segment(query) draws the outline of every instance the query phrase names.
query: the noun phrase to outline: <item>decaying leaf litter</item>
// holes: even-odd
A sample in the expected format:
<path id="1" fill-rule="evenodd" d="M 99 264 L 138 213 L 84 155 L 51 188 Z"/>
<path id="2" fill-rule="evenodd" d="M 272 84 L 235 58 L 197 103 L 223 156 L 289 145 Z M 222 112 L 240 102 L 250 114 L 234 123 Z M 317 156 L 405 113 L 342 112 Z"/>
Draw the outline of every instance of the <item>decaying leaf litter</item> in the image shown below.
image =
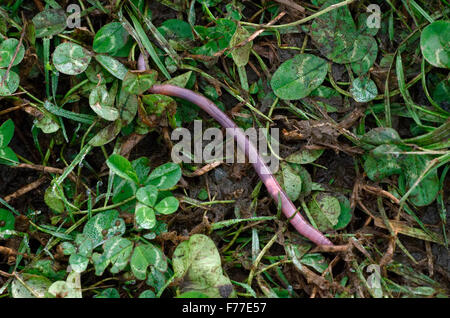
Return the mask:
<path id="1" fill-rule="evenodd" d="M 449 118 L 449 7 L 447 1 L 276 1 L 272 2 L 206 1 L 80 1 L 82 16 L 80 28 L 67 27 L 67 3 L 37 0 L 32 3 L 6 1 L 0 8 L 0 164 L 0 280 L 2 297 L 351 297 L 447 297 L 449 282 L 447 209 L 448 205 Z M 280 128 L 280 168 L 275 176 L 302 215 L 332 241 L 336 246 L 315 246 L 291 228 L 248 164 L 211 163 L 178 165 L 171 162 L 171 130 L 182 126 L 192 130 L 195 118 L 210 128 L 217 124 L 192 104 L 162 95 L 145 93 L 152 85 L 165 82 L 200 92 L 226 111 L 240 127 Z M 376 3 L 380 11 L 380 27 L 373 27 L 376 12 L 367 8 Z M 136 73 L 139 53 L 150 70 Z"/>

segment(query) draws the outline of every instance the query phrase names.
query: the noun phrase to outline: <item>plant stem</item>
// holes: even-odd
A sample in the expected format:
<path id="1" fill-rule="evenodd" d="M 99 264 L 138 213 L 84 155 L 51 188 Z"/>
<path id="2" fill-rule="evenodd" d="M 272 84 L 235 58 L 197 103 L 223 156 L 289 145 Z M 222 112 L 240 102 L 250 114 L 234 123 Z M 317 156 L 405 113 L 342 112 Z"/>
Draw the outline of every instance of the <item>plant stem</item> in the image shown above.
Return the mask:
<path id="1" fill-rule="evenodd" d="M 303 19 L 295 21 L 291 23 L 280 25 L 261 25 L 242 21 L 241 24 L 255 27 L 259 27 L 267 29 L 278 29 L 287 28 L 303 24 L 312 20 L 324 14 L 334 10 L 352 3 L 355 0 L 346 0 L 328 7 Z"/>

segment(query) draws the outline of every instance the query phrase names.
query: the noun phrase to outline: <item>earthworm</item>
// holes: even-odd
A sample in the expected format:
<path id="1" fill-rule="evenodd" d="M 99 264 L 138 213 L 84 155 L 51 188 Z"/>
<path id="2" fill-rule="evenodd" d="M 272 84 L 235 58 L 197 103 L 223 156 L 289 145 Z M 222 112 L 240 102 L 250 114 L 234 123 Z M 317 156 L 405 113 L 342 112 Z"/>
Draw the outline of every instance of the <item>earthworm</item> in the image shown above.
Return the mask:
<path id="1" fill-rule="evenodd" d="M 225 128 L 232 128 L 228 130 L 235 140 L 238 146 L 245 154 L 249 158 L 253 158 L 252 163 L 255 170 L 266 187 L 268 192 L 278 205 L 281 199 L 281 209 L 283 213 L 298 232 L 299 233 L 318 245 L 334 245 L 331 241 L 325 237 L 322 233 L 306 222 L 277 181 L 266 164 L 260 156 L 255 146 L 249 140 L 240 128 L 223 112 L 211 101 L 205 97 L 191 90 L 168 84 L 154 85 L 149 89 L 149 93 L 159 94 L 181 98 L 195 104 L 207 113 Z M 146 70 L 145 63 L 141 53 L 138 60 L 138 70 Z"/>

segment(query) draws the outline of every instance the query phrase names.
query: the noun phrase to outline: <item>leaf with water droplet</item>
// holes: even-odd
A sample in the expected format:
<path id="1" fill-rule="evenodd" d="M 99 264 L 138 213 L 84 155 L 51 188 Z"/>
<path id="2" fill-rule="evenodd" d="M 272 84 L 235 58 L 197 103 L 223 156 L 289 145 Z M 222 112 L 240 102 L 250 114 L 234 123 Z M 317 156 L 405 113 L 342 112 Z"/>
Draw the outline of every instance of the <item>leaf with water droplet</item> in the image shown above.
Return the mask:
<path id="1" fill-rule="evenodd" d="M 46 111 L 44 111 L 42 116 L 41 118 L 37 118 L 34 120 L 34 124 L 36 127 L 41 129 L 43 133 L 48 134 L 54 133 L 55 132 L 59 130 L 60 128 L 59 124 L 57 123 L 52 115 Z"/>
<path id="2" fill-rule="evenodd" d="M 180 166 L 174 163 L 170 162 L 157 167 L 153 170 L 145 182 L 146 186 L 148 184 L 155 185 L 158 189 L 163 190 L 167 190 L 173 188 L 177 184 L 181 177 L 181 170 Z"/>
<path id="3" fill-rule="evenodd" d="M 175 77 L 163 83 L 165 84 L 169 84 L 184 88 L 185 87 L 187 86 L 190 80 L 193 73 L 192 71 L 189 71 L 185 73 Z"/>
<path id="4" fill-rule="evenodd" d="M 158 74 L 155 70 L 149 70 L 144 72 L 132 71 L 128 71 L 123 80 L 122 84 L 125 90 L 129 93 L 138 95 L 143 93 L 156 83 L 157 78 Z"/>
<path id="5" fill-rule="evenodd" d="M 385 144 L 398 144 L 402 142 L 400 137 L 398 133 L 395 129 L 387 127 L 377 127 L 364 134 L 360 139 L 362 142 L 377 146 Z"/>
<path id="6" fill-rule="evenodd" d="M 236 66 L 240 67 L 245 66 L 248 62 L 253 43 L 252 41 L 251 41 L 240 47 L 232 49 L 231 55 Z M 251 34 L 244 27 L 238 26 L 230 42 L 230 47 L 234 47 L 243 41 L 249 38 Z"/>
<path id="7" fill-rule="evenodd" d="M 128 71 L 128 69 L 121 63 L 117 60 L 107 55 L 99 54 L 95 56 L 96 60 L 109 72 L 118 79 L 123 80 Z"/>
<path id="8" fill-rule="evenodd" d="M 222 267 L 220 255 L 213 241 L 207 236 L 199 234 L 193 234 L 190 239 L 179 244 L 176 249 L 173 255 L 173 266 L 175 278 L 184 278 L 184 283 L 181 291 L 183 292 L 188 290 L 200 292 L 212 298 L 229 297 L 235 297 L 235 292 L 229 278 L 225 276 Z M 225 288 L 227 292 L 225 295 L 220 291 Z"/>
<path id="9" fill-rule="evenodd" d="M 111 82 L 115 80 L 115 77 L 105 69 L 97 62 L 96 61 L 92 61 L 87 68 L 85 72 L 85 74 L 89 80 L 91 82 L 97 84 L 100 82 L 102 84 L 106 84 Z"/>
<path id="10" fill-rule="evenodd" d="M 36 294 L 40 298 L 44 298 L 45 294 L 52 283 L 49 279 L 43 276 L 32 274 L 26 273 L 18 274 L 20 278 L 20 282 L 16 277 L 12 282 L 11 287 L 11 293 L 13 298 L 36 298 Z M 22 282 L 24 282 L 27 286 L 26 288 Z"/>
<path id="11" fill-rule="evenodd" d="M 63 9 L 45 9 L 44 11 L 40 12 L 33 17 L 32 21 L 34 25 L 35 29 L 36 38 L 48 37 L 60 33 L 65 30 L 67 17 Z"/>
<path id="12" fill-rule="evenodd" d="M 360 46 L 361 44 L 360 50 L 364 51 L 363 57 L 361 59 L 351 63 L 352 70 L 358 75 L 361 76 L 367 73 L 373 65 L 376 59 L 378 52 L 378 45 L 376 41 L 373 37 L 369 36 L 361 36 L 360 39 Z"/>
<path id="13" fill-rule="evenodd" d="M 4 148 L 7 147 L 11 140 L 14 134 L 14 129 L 15 127 L 14 123 L 11 119 L 7 119 L 0 127 L 0 148 Z"/>
<path id="14" fill-rule="evenodd" d="M 123 178 L 131 181 L 137 183 L 139 183 L 139 181 L 135 171 L 132 166 L 130 162 L 124 157 L 118 154 L 114 154 L 110 156 L 106 162 L 107 166 L 111 169 L 111 171 Z"/>
<path id="15" fill-rule="evenodd" d="M 436 169 L 433 169 L 426 177 L 422 179 L 416 188 L 409 194 L 408 200 L 416 206 L 425 206 L 431 204 L 437 197 L 440 188 L 438 175 Z M 399 186 L 403 193 L 404 193 L 412 187 L 426 168 L 430 160 L 428 156 L 422 155 L 407 155 L 402 162 L 403 169 L 399 179 Z"/>
<path id="16" fill-rule="evenodd" d="M 272 77 L 270 84 L 275 94 L 279 97 L 286 100 L 295 100 L 303 98 L 309 95 L 312 91 L 320 86 L 326 77 L 328 66 L 325 60 L 314 55 L 308 54 L 299 54 L 292 58 L 282 63 Z"/>
<path id="17" fill-rule="evenodd" d="M 77 44 L 70 42 L 65 42 L 57 46 L 53 54 L 53 63 L 57 70 L 64 74 L 71 75 L 76 75 L 80 74 L 86 70 L 91 60 L 91 56 L 90 52 L 85 49 L 81 46 Z"/>
<path id="18" fill-rule="evenodd" d="M 3 233 L 3 232 L 7 230 L 14 230 L 15 220 L 14 215 L 9 211 L 4 209 L 0 209 L 0 239 L 7 239 L 11 236 Z"/>
<path id="19" fill-rule="evenodd" d="M 71 255 L 69 259 L 69 263 L 71 266 L 72 270 L 73 270 L 78 273 L 80 273 L 84 272 L 87 268 L 89 261 L 89 259 L 85 256 L 78 254 L 75 253 Z"/>
<path id="20" fill-rule="evenodd" d="M 376 84 L 369 78 L 364 77 L 366 78 L 357 78 L 352 82 L 352 86 L 350 90 L 351 93 L 356 102 L 364 103 L 368 102 L 372 100 L 377 96 L 378 92 Z"/>
<path id="21" fill-rule="evenodd" d="M 8 69 L 0 69 L 0 96 L 8 96 L 13 94 L 17 89 L 19 87 L 20 79 L 18 74 L 11 70 L 8 73 L 6 77 L 5 77 L 7 70 Z"/>
<path id="22" fill-rule="evenodd" d="M 137 279 L 142 280 L 146 279 L 147 275 L 147 270 L 149 266 L 154 268 L 161 272 L 165 272 L 167 269 L 167 262 L 165 256 L 160 249 L 155 246 L 151 244 L 143 244 L 136 247 L 131 258 L 130 262 L 130 266 L 133 273 Z"/>
<path id="23" fill-rule="evenodd" d="M 97 214 L 88 220 L 85 225 L 83 229 L 83 235 L 87 238 L 92 242 L 92 248 L 94 248 L 100 244 L 101 242 L 119 234 L 119 236 L 125 233 L 125 224 L 123 219 L 119 217 L 119 213 L 115 210 L 109 210 Z"/>
<path id="24" fill-rule="evenodd" d="M 44 196 L 44 200 L 48 207 L 49 207 L 54 211 L 60 213 L 64 212 L 65 211 L 65 207 L 64 202 L 60 197 L 57 192 L 56 186 L 54 185 L 50 185 L 46 190 Z"/>
<path id="25" fill-rule="evenodd" d="M 123 126 L 127 126 L 132 122 L 136 115 L 138 111 L 138 99 L 136 95 L 128 93 L 122 85 L 121 91 L 120 89 L 119 95 L 116 101 L 116 106 L 119 112 L 121 121 Z"/>
<path id="26" fill-rule="evenodd" d="M 348 6 L 341 7 L 323 14 L 315 19 L 311 25 L 310 30 L 311 37 L 315 45 L 324 56 L 336 63 L 343 64 L 354 62 L 362 59 L 365 53 L 364 49 L 365 35 L 361 35 L 357 30 L 355 24 Z M 340 2 L 339 0 L 329 0 L 319 9 L 322 10 Z"/>
<path id="27" fill-rule="evenodd" d="M 18 40 L 14 38 L 10 38 L 5 40 L 0 44 L 0 67 L 4 67 L 5 68 L 9 67 L 9 66 L 12 61 L 15 54 L 17 48 L 19 44 L 19 40 Z M 20 47 L 18 52 L 12 64 L 10 65 L 14 66 L 18 65 L 22 60 L 24 58 L 25 50 L 23 44 L 20 44 Z"/>
<path id="28" fill-rule="evenodd" d="M 94 259 L 94 265 L 96 268 L 96 275 L 101 275 L 106 268 L 111 264 L 110 273 L 115 274 L 124 269 L 127 265 L 132 252 L 133 243 L 127 239 L 117 236 L 115 236 L 106 241 L 103 247 L 104 251 L 100 256 Z M 98 264 L 101 267 L 97 267 Z"/>
<path id="29" fill-rule="evenodd" d="M 98 53 L 114 53 L 118 51 L 125 46 L 128 40 L 129 36 L 128 32 L 124 29 L 120 22 L 111 22 L 101 27 L 97 32 L 94 38 L 93 45 L 93 50 Z"/>
<path id="30" fill-rule="evenodd" d="M 106 144 L 110 142 L 115 139 L 115 138 L 120 132 L 122 126 L 120 120 L 116 120 L 116 121 L 110 124 L 104 128 L 99 131 L 93 138 L 89 140 L 89 145 L 96 147 L 98 147 Z"/>
<path id="31" fill-rule="evenodd" d="M 158 213 L 166 215 L 171 214 L 177 211 L 179 206 L 179 200 L 172 196 L 170 196 L 163 199 L 159 202 L 156 204 L 155 209 Z"/>
<path id="32" fill-rule="evenodd" d="M 139 188 L 136 193 L 136 197 L 138 201 L 145 205 L 153 207 L 155 205 L 158 195 L 158 190 L 155 186 L 151 185 L 147 185 L 147 186 Z"/>
<path id="33" fill-rule="evenodd" d="M 137 202 L 135 209 L 135 218 L 136 224 L 139 229 L 151 229 L 156 225 L 156 221 L 155 212 L 152 208 L 144 204 L 138 203 Z"/>
<path id="34" fill-rule="evenodd" d="M 6 148 L 0 148 L 0 164 L 11 166 L 19 163 L 19 160 L 13 150 L 9 147 L 4 147 Z"/>
<path id="35" fill-rule="evenodd" d="M 420 43 L 421 50 L 424 57 L 430 64 L 436 67 L 445 68 L 450 68 L 450 49 L 449 45 L 450 41 L 450 21 L 446 20 L 440 20 L 432 23 L 423 29 L 421 34 Z"/>
<path id="36" fill-rule="evenodd" d="M 66 281 L 56 281 L 49 287 L 48 292 L 51 296 L 59 298 L 82 298 L 81 285 L 80 275 L 79 272 L 73 271 L 67 277 Z"/>
<path id="37" fill-rule="evenodd" d="M 337 224 L 334 227 L 335 230 L 339 230 L 345 228 L 350 222 L 352 218 L 352 211 L 351 207 L 350 202 L 347 197 L 343 195 L 338 195 L 337 198 L 339 202 L 341 210 L 338 220 Z"/>
<path id="38" fill-rule="evenodd" d="M 119 117 L 119 113 L 116 108 L 112 107 L 111 100 L 105 85 L 101 85 L 94 88 L 91 92 L 89 98 L 89 104 L 91 108 L 97 115 L 106 120 L 111 121 L 115 121 Z"/>
<path id="39" fill-rule="evenodd" d="M 291 163 L 302 164 L 308 164 L 313 162 L 319 158 L 323 153 L 325 149 L 303 149 L 299 151 L 292 154 L 287 157 L 286 156 L 286 161 Z"/>
<path id="40" fill-rule="evenodd" d="M 338 224 L 339 218 L 341 211 L 341 207 L 339 201 L 334 197 L 330 195 L 322 193 L 316 193 L 312 198 L 308 205 L 309 211 L 312 217 L 315 221 L 317 225 L 319 230 L 323 232 L 334 228 Z"/>
<path id="41" fill-rule="evenodd" d="M 296 201 L 299 197 L 302 187 L 302 181 L 299 175 L 292 168 L 289 164 L 285 162 L 280 162 L 280 170 L 276 173 L 276 177 L 279 182 L 289 198 L 293 201 Z"/>
<path id="42" fill-rule="evenodd" d="M 364 170 L 369 178 L 374 181 L 379 181 L 391 175 L 401 173 L 402 168 L 401 168 L 399 156 L 398 154 L 394 154 L 391 152 L 401 152 L 402 150 L 395 145 L 385 144 L 387 145 L 381 145 L 372 150 L 369 154 L 364 163 Z"/>
<path id="43" fill-rule="evenodd" d="M 300 194 L 303 198 L 307 196 L 311 193 L 312 189 L 312 179 L 310 174 L 309 173 L 302 165 L 293 163 L 289 163 L 290 166 L 301 179 L 301 190 Z"/>

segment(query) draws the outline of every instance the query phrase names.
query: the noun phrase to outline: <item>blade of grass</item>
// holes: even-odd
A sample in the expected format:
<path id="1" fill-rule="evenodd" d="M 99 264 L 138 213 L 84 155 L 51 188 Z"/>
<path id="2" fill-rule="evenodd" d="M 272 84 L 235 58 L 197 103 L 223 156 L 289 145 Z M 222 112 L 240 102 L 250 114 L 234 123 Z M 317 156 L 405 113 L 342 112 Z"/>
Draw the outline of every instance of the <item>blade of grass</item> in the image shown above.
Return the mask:
<path id="1" fill-rule="evenodd" d="M 94 121 L 96 117 L 91 115 L 75 113 L 64 109 L 60 107 L 58 107 L 47 101 L 45 101 L 44 104 L 44 108 L 48 111 L 54 115 L 66 118 L 75 121 L 87 124 L 92 124 Z"/>
<path id="2" fill-rule="evenodd" d="M 416 238 L 421 240 L 428 241 L 444 245 L 443 238 L 439 236 L 435 233 L 434 237 L 432 237 L 420 229 L 408 226 L 405 222 L 393 220 L 389 220 L 390 225 L 394 231 L 407 236 Z M 387 229 L 386 225 L 382 218 L 378 218 L 374 218 L 375 226 Z"/>
<path id="3" fill-rule="evenodd" d="M 396 61 L 396 70 L 399 87 L 402 96 L 405 102 L 406 107 L 408 111 L 411 115 L 416 124 L 420 127 L 428 131 L 434 130 L 434 127 L 423 125 L 419 117 L 414 109 L 416 106 L 412 99 L 406 86 L 405 77 L 403 69 L 403 65 L 401 55 L 402 54 L 398 53 Z"/>
<path id="4" fill-rule="evenodd" d="M 231 281 L 232 283 L 245 289 L 252 297 L 257 298 L 256 292 L 247 284 L 239 282 L 232 280 Z"/>
<path id="5" fill-rule="evenodd" d="M 130 12 L 129 13 L 130 17 L 133 23 L 134 29 L 136 30 L 137 34 L 143 45 L 149 54 L 153 61 L 155 63 L 162 73 L 167 79 L 171 79 L 171 76 L 164 65 L 159 58 L 152 44 L 146 34 L 144 30 L 135 16 Z"/>
<path id="6" fill-rule="evenodd" d="M 404 139 L 403 141 L 408 144 L 415 144 L 421 146 L 427 146 L 444 141 L 448 141 L 450 137 L 450 117 L 446 123 L 442 125 L 430 132 L 416 137 Z"/>
<path id="7" fill-rule="evenodd" d="M 390 5 L 393 10 L 394 11 L 395 11 L 399 18 L 408 30 L 410 32 L 412 32 L 412 30 L 408 23 L 404 17 L 394 4 L 389 0 L 386 0 L 386 2 Z"/>
<path id="8" fill-rule="evenodd" d="M 247 74 L 245 68 L 245 66 L 241 66 L 243 67 L 238 67 L 238 72 L 242 89 L 248 92 L 249 91 L 249 87 L 248 83 Z"/>
<path id="9" fill-rule="evenodd" d="M 402 207 L 407 199 L 411 193 L 426 176 L 433 171 L 443 165 L 447 164 L 450 160 L 450 150 L 448 153 L 444 155 L 434 159 L 430 160 L 425 168 L 411 188 L 405 194 L 400 200 L 399 203 L 400 207 Z"/>
<path id="10" fill-rule="evenodd" d="M 241 22 L 242 25 L 246 25 L 255 27 L 259 28 L 272 29 L 281 29 L 285 28 L 294 27 L 303 24 L 312 20 L 324 14 L 344 6 L 351 4 L 355 0 L 347 0 L 334 4 L 326 8 L 307 17 L 293 22 L 281 25 L 272 25 L 258 24 L 242 21 Z"/>
<path id="11" fill-rule="evenodd" d="M 426 96 L 431 105 L 437 110 L 442 113 L 448 117 L 450 116 L 450 113 L 442 109 L 432 98 L 428 90 L 426 82 L 426 73 L 425 68 L 426 60 L 424 59 L 422 59 L 421 67 L 422 77 L 422 86 Z"/>
<path id="12" fill-rule="evenodd" d="M 216 222 L 211 224 L 211 229 L 213 230 L 217 230 L 226 227 L 241 223 L 242 222 L 250 222 L 263 221 L 267 221 L 277 219 L 273 216 L 267 216 L 265 217 L 256 217 L 241 219 L 234 219 Z"/>
<path id="13" fill-rule="evenodd" d="M 419 4 L 414 0 L 408 0 L 408 1 L 412 7 L 418 11 L 421 15 L 431 23 L 435 22 L 434 21 L 434 20 Z"/>
<path id="14" fill-rule="evenodd" d="M 178 66 L 181 60 L 179 56 L 162 34 L 161 34 L 148 17 L 143 15 L 136 7 L 133 3 L 134 2 L 129 1 L 129 3 L 133 8 L 134 13 L 138 15 L 141 20 L 143 20 L 148 29 L 152 34 L 155 39 L 162 48 L 166 53 L 177 65 Z M 131 13 L 129 10 L 130 15 L 131 17 Z"/>
<path id="15" fill-rule="evenodd" d="M 386 226 L 392 237 L 396 237 L 395 238 L 396 243 L 399 247 L 405 254 L 407 256 L 413 261 L 413 263 L 417 264 L 417 262 L 415 259 L 401 242 L 398 237 L 396 233 L 392 227 L 390 222 L 388 218 L 383 205 L 383 201 L 382 197 L 378 197 L 377 199 L 378 209 Z M 395 248 L 394 246 L 394 250 L 395 252 Z"/>
<path id="16" fill-rule="evenodd" d="M 442 172 L 440 179 L 440 189 L 437 199 L 439 214 L 441 219 L 442 225 L 442 229 L 445 245 L 447 249 L 448 247 L 448 240 L 446 232 L 447 232 L 446 228 L 447 222 L 447 211 L 444 202 L 444 184 L 447 173 L 450 167 L 448 164 L 447 166 L 445 166 Z"/>
<path id="17" fill-rule="evenodd" d="M 62 183 L 78 164 L 82 162 L 87 154 L 88 154 L 93 147 L 92 145 L 86 144 L 80 151 L 71 163 L 64 171 L 64 173 L 59 176 L 56 180 L 55 184 L 59 186 L 62 184 Z"/>
<path id="18" fill-rule="evenodd" d="M 45 84 L 46 94 L 47 98 L 50 98 L 50 79 L 49 72 L 51 67 L 49 63 L 50 57 L 50 38 L 44 36 L 43 41 L 43 57 L 45 80 Z"/>
<path id="19" fill-rule="evenodd" d="M 258 255 L 254 262 L 252 262 L 252 266 L 249 275 L 247 279 L 247 284 L 251 286 L 255 273 L 262 258 L 265 254 L 275 242 L 279 235 L 283 233 L 286 228 L 285 226 L 278 231 L 274 234 L 274 235 L 264 247 Z"/>

